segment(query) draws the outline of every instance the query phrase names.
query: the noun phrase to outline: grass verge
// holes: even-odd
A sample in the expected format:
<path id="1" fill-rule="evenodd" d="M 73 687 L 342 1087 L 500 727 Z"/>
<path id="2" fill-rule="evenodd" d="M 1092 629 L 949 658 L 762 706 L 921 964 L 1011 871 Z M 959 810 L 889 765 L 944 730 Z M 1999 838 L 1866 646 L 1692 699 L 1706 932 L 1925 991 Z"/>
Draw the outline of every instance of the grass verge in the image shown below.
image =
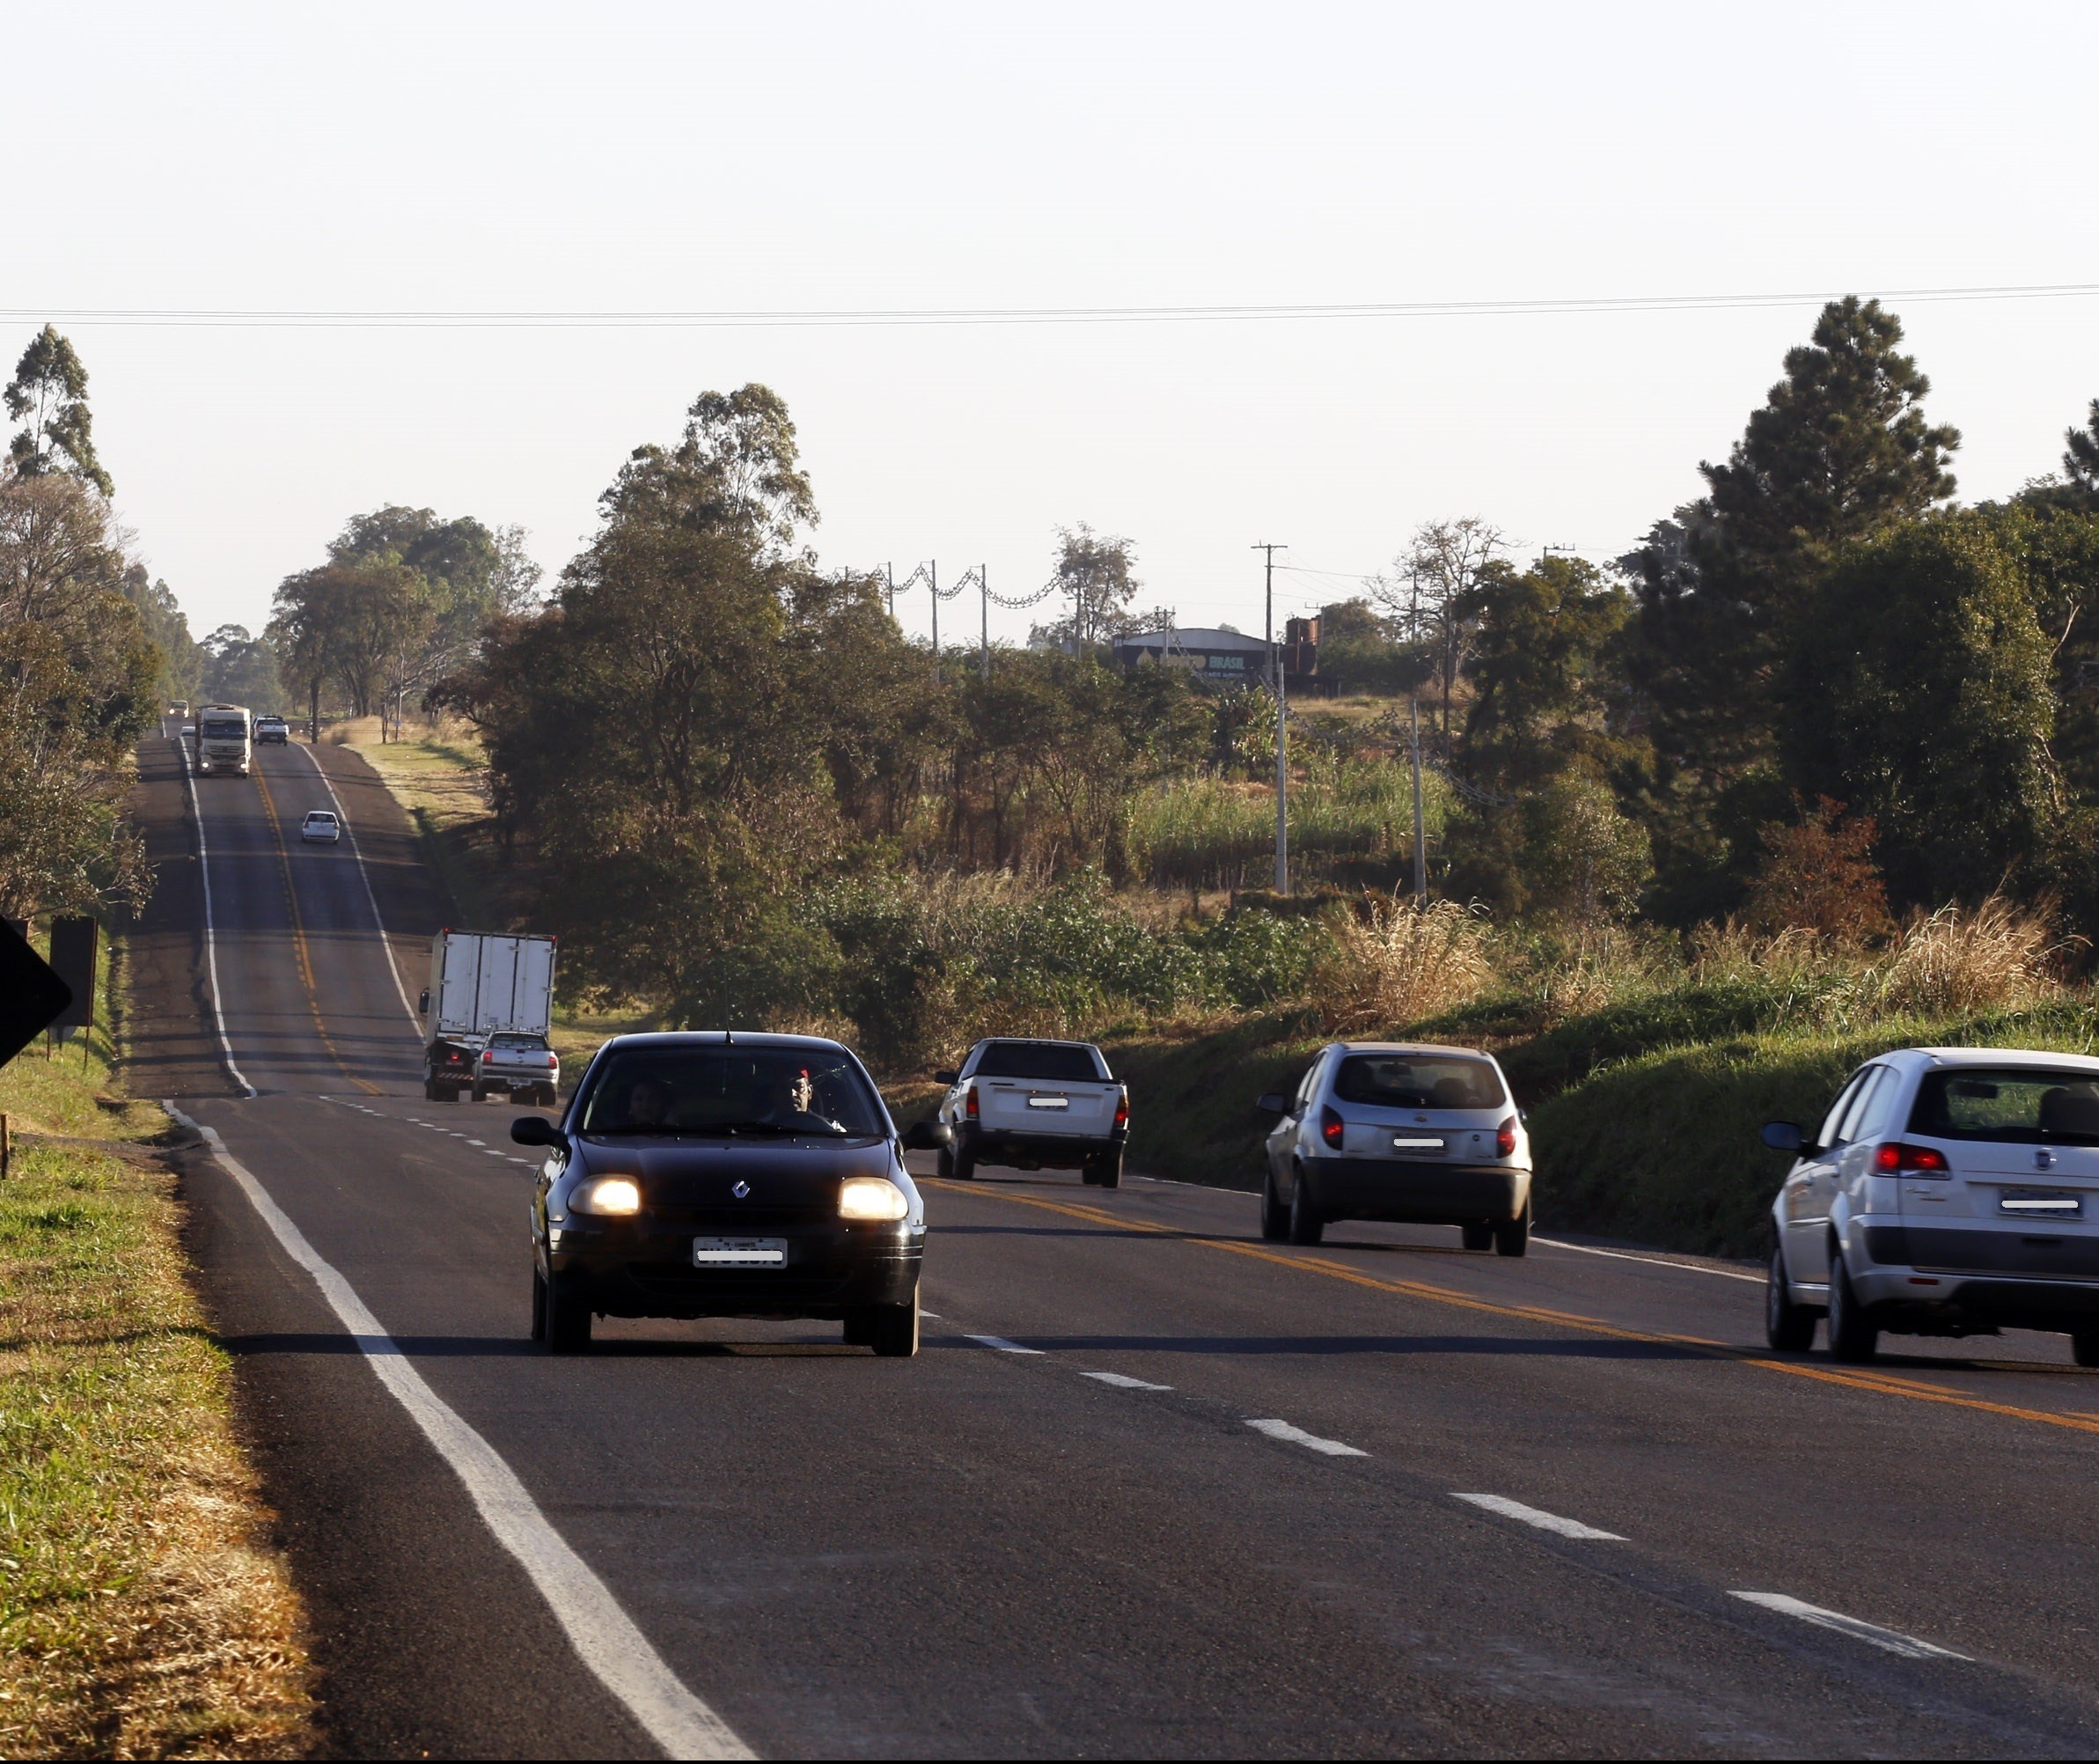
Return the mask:
<path id="1" fill-rule="evenodd" d="M 299 1603 L 268 1538 L 269 1517 L 231 1425 L 230 1361 L 206 1329 L 181 1250 L 176 1179 L 150 1143 L 169 1128 L 158 1109 L 110 1091 L 108 1038 L 98 1032 L 83 1062 L 78 1039 L 49 1061 L 35 1049 L 0 1068 L 0 1104 L 15 1137 L 11 1174 L 0 1186 L 0 1757 L 297 1757 L 309 1749 L 311 1700 Z"/>

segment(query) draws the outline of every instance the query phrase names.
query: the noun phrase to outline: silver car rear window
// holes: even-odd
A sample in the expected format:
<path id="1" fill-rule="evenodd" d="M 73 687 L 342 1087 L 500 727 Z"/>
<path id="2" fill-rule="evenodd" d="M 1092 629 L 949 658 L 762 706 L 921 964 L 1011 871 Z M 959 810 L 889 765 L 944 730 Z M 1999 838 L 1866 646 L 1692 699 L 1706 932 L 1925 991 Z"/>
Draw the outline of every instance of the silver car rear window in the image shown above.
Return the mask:
<path id="1" fill-rule="evenodd" d="M 1909 1131 L 1922 1136 L 1999 1143 L 2099 1144 L 2099 1074 L 2072 1069 L 1966 1067 L 1931 1072 L 1925 1077 L 1910 1118 Z"/>
<path id="2" fill-rule="evenodd" d="M 1335 1076 L 1332 1092 L 1337 1100 L 1371 1106 L 1406 1109 L 1468 1110 L 1498 1107 L 1507 1100 L 1495 1068 L 1485 1060 L 1457 1055 L 1397 1054 L 1360 1054 L 1345 1056 Z"/>

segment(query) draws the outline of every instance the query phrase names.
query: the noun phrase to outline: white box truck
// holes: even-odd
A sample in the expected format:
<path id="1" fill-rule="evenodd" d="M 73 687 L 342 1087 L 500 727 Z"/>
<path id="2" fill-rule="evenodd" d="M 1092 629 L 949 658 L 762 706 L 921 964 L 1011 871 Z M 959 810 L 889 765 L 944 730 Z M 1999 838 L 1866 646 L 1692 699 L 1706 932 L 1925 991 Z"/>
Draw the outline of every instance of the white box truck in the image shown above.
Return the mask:
<path id="1" fill-rule="evenodd" d="M 434 1101 L 457 1101 L 464 1089 L 476 1100 L 499 1091 L 515 1099 L 554 1106 L 560 1069 L 548 1040 L 556 948 L 553 937 L 466 932 L 446 929 L 433 937 L 429 981 L 419 1005 L 424 1019 L 426 1099 Z"/>
<path id="2" fill-rule="evenodd" d="M 195 756 L 200 775 L 232 774 L 246 777 L 251 774 L 253 719 L 247 708 L 226 704 L 202 705 L 196 717 Z"/>

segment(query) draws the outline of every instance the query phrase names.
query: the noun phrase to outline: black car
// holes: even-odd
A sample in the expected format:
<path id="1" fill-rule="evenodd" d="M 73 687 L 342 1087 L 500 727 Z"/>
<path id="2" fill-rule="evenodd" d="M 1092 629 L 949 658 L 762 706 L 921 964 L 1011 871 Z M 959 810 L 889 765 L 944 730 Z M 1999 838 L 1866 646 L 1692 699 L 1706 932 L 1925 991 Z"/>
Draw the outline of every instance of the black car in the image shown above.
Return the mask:
<path id="1" fill-rule="evenodd" d="M 893 1357 L 916 1353 L 925 1207 L 902 1161 L 905 1149 L 936 1149 L 950 1140 L 948 1128 L 921 1121 L 900 1136 L 861 1062 L 840 1044 L 818 1038 L 734 1032 L 616 1036 L 598 1050 L 558 1124 L 535 1114 L 513 1122 L 515 1142 L 551 1148 L 533 1201 L 532 1336 L 558 1354 L 587 1349 L 594 1317 L 840 1319 L 848 1341 Z"/>

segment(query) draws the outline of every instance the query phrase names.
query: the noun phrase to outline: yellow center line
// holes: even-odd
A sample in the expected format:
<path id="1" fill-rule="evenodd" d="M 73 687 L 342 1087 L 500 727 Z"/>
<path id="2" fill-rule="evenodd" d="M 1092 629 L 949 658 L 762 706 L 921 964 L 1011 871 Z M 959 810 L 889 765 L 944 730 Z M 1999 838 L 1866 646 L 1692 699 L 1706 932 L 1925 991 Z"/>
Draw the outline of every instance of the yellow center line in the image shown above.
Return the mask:
<path id="1" fill-rule="evenodd" d="M 1009 1193 L 990 1186 L 921 1177 L 920 1184 L 1027 1206 L 1127 1232 L 1155 1234 L 1373 1290 L 1529 1322 L 1547 1324 L 1596 1336 L 1685 1349 L 1699 1356 L 1887 1396 L 1956 1408 L 2089 1433 L 2099 1433 L 2099 1415 L 2030 1408 L 2000 1403 L 1891 1373 L 1866 1370 L 1839 1370 L 1781 1360 L 1706 1338 L 1627 1328 L 1582 1314 L 1543 1307 L 1500 1304 L 1427 1283 L 1382 1279 L 1325 1258 L 1289 1255 L 1238 1240 L 1207 1236 L 1117 1216 L 1097 1209 Z"/>
<path id="2" fill-rule="evenodd" d="M 292 925 L 297 964 L 318 1035 L 346 1079 L 370 1094 L 380 1094 L 379 1087 L 352 1073 L 327 1030 L 318 1003 L 318 996 L 286 846 L 259 759 L 254 767 L 254 776 L 277 849 Z"/>

